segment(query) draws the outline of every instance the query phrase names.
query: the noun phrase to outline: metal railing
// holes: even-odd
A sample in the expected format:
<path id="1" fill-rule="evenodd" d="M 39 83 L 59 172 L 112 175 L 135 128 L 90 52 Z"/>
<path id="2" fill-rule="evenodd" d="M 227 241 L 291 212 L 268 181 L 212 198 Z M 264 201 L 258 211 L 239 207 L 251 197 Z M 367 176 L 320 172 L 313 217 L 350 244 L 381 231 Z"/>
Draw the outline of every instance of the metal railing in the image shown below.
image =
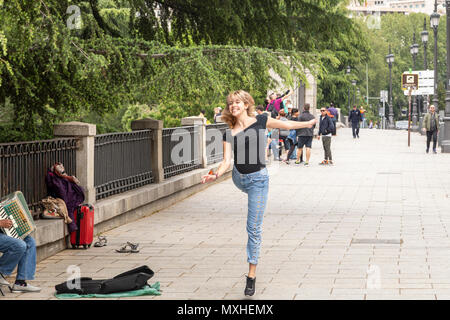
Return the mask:
<path id="1" fill-rule="evenodd" d="M 24 195 L 30 210 L 35 212 L 39 211 L 39 202 L 48 195 L 45 180 L 47 169 L 57 162 L 62 162 L 68 175 L 76 175 L 76 149 L 78 148 L 77 139 L 73 138 L 60 138 L 58 139 L 26 142 L 10 143 L 4 143 L 0 144 L 0 197 L 2 197 L 16 191 L 21 191 Z"/>
<path id="2" fill-rule="evenodd" d="M 168 178 L 173 176 L 193 170 L 201 167 L 199 142 L 200 128 L 199 126 L 184 126 L 186 127 L 168 128 L 164 128 L 162 134 L 163 164 L 164 174 L 164 178 Z"/>
<path id="3" fill-rule="evenodd" d="M 94 173 L 94 184 L 96 191 L 96 199 L 98 200 L 116 194 L 137 188 L 154 182 L 151 167 L 151 153 L 152 133 L 151 129 L 131 132 L 104 134 L 95 136 Z"/>
<path id="4" fill-rule="evenodd" d="M 225 132 L 229 127 L 226 123 L 220 123 L 214 124 L 206 125 L 206 143 L 207 165 L 212 164 L 223 160 L 223 142 L 222 137 Z M 220 131 L 220 138 L 218 134 L 213 134 Z"/>

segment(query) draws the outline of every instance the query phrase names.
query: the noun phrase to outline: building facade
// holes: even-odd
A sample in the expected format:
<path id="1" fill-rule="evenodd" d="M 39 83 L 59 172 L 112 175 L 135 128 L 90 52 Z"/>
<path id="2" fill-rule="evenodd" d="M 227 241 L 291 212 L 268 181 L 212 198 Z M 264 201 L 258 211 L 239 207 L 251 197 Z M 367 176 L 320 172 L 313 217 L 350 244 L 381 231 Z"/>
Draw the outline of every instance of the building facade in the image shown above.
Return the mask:
<path id="1" fill-rule="evenodd" d="M 353 13 L 357 15 L 366 15 L 396 13 L 408 14 L 413 13 L 424 13 L 430 15 L 434 10 L 434 0 L 367 0 L 361 4 L 358 0 L 353 0 L 347 8 Z M 444 6 L 445 0 L 438 0 L 438 14 L 445 14 L 445 8 Z"/>

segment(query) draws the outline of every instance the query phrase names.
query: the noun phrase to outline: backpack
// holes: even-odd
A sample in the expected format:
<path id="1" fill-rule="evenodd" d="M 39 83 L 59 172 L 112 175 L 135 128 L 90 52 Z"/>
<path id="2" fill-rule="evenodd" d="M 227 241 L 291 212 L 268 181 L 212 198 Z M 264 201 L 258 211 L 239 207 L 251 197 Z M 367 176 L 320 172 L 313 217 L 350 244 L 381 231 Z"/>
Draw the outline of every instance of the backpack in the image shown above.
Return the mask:
<path id="1" fill-rule="evenodd" d="M 271 117 L 274 118 L 276 118 L 278 115 L 278 111 L 276 109 L 274 103 L 275 105 L 275 101 L 276 100 L 272 101 L 269 105 L 267 109 L 267 111 L 271 113 Z"/>

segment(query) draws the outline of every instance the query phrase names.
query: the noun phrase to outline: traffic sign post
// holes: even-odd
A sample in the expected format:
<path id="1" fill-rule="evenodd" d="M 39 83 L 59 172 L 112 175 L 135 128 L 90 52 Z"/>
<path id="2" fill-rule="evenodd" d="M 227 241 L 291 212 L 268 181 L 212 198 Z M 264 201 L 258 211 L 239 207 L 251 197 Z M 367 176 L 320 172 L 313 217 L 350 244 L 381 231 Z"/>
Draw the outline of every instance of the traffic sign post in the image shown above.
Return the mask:
<path id="1" fill-rule="evenodd" d="M 409 92 L 408 99 L 409 104 L 408 113 L 408 147 L 410 147 L 410 143 L 411 127 L 411 99 L 412 87 L 410 87 L 408 91 Z"/>
<path id="2" fill-rule="evenodd" d="M 403 73 L 402 76 L 402 87 L 403 91 L 408 89 L 408 100 L 409 104 L 408 115 L 408 147 L 410 147 L 411 124 L 411 99 L 412 91 L 418 89 L 419 87 L 419 75 L 416 71 L 416 73 L 408 72 L 410 73 Z"/>

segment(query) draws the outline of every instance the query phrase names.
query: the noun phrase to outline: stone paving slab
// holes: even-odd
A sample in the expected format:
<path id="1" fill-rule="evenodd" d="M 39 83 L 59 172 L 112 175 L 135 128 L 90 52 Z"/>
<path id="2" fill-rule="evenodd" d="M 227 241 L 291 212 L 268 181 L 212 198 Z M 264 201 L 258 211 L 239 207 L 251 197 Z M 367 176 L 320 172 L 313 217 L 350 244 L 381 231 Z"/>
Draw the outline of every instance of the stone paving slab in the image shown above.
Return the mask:
<path id="1" fill-rule="evenodd" d="M 251 299 L 327 300 L 418 299 L 450 299 L 450 215 L 447 210 L 450 204 L 450 154 L 425 154 L 425 137 L 412 133 L 411 146 L 407 148 L 407 131 L 361 130 L 360 139 L 352 139 L 351 129 L 340 129 L 332 141 L 332 149 L 335 165 L 328 167 L 319 166 L 323 153 L 321 142 L 314 140 L 310 167 L 274 162 L 269 166 L 270 181 L 268 206 L 264 217 L 261 255 L 257 272 L 256 293 Z M 7 294 L 3 299 L 54 299 L 54 285 L 68 280 L 68 266 L 79 266 L 82 275 L 94 278 L 108 278 L 134 267 L 146 264 L 156 273 L 149 283 L 161 282 L 162 296 L 135 297 L 122 300 L 147 299 L 151 300 L 180 299 L 244 299 L 245 274 L 249 271 L 246 259 L 246 222 L 247 197 L 228 179 L 155 214 L 104 233 L 109 240 L 106 247 L 83 250 L 65 250 L 39 263 L 35 283 L 44 289 L 38 294 Z M 134 254 L 119 254 L 114 250 L 127 241 L 141 243 L 141 252 Z"/>

